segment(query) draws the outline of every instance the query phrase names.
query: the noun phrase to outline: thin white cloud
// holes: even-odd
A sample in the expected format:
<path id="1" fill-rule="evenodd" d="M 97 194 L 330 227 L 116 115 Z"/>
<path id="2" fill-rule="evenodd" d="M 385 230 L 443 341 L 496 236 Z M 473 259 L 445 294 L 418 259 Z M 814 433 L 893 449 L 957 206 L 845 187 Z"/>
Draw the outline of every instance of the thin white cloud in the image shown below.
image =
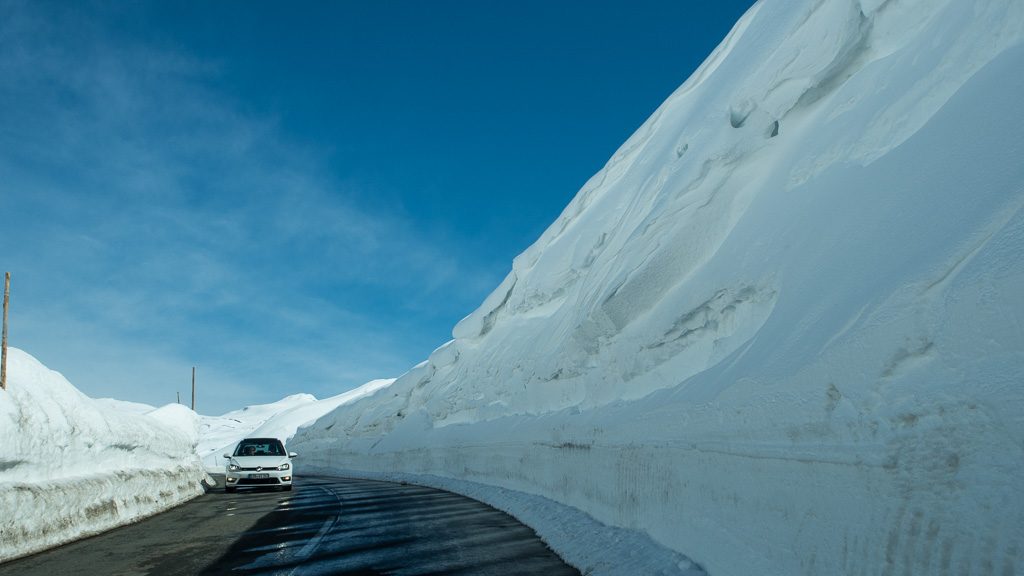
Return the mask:
<path id="1" fill-rule="evenodd" d="M 501 279 L 461 261 L 452 245 L 424 235 L 408 215 L 384 213 L 361 206 L 313 150 L 289 142 L 274 120 L 241 114 L 230 96 L 211 88 L 219 67 L 111 35 L 85 11 L 52 9 L 23 2 L 0 6 L 0 209 L 5 213 L 3 266 L 15 270 L 20 335 L 28 351 L 59 364 L 86 393 L 159 403 L 185 367 L 201 358 L 224 403 L 247 393 L 265 400 L 332 382 L 356 385 L 368 378 L 392 376 L 420 358 L 408 358 L 407 341 L 378 319 L 329 293 L 378 290 L 393 300 L 391 307 L 409 312 L 430 311 L 429 299 L 464 297 Z M 420 347 L 427 351 L 441 342 L 425 342 Z"/>

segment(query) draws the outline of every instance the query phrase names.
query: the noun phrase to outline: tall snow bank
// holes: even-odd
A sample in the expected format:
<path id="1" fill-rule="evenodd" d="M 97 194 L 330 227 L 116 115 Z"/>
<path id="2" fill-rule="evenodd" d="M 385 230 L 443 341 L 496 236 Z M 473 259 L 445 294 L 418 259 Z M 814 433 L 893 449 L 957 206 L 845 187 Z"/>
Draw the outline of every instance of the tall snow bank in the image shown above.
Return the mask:
<path id="1" fill-rule="evenodd" d="M 451 341 L 379 395 L 341 407 L 298 434 L 291 445 L 319 466 L 360 470 L 367 474 L 425 474 L 536 495 L 582 510 L 607 525 L 631 529 L 691 558 L 715 576 L 758 574 L 1015 574 L 1024 570 L 1024 257 L 1024 3 L 1014 0 L 764 0 L 753 7 L 699 70 L 632 136 L 534 245 L 516 259 L 508 277 L 482 307 L 456 326 Z M 596 573 L 625 573 L 623 566 L 581 566 Z"/>
<path id="2" fill-rule="evenodd" d="M 26 353 L 14 348 L 8 350 L 8 389 L 0 395 L 0 493 L 0 562 L 125 524 L 156 513 L 203 493 L 202 481 L 206 478 L 195 452 L 198 436 L 197 415 L 176 403 L 141 414 L 116 408 L 109 401 L 99 402 L 85 396 L 58 373 L 50 370 Z"/>
<path id="3" fill-rule="evenodd" d="M 393 383 L 395 379 L 382 379 L 369 382 L 353 390 L 321 400 L 310 394 L 295 394 L 269 404 L 248 406 L 219 416 L 200 416 L 200 437 L 197 450 L 207 471 L 223 473 L 225 464 L 222 454 L 233 451 L 239 441 L 248 437 L 271 437 L 280 439 L 286 444 L 302 426 L 311 424 L 317 419 L 342 405 L 371 395 Z"/>

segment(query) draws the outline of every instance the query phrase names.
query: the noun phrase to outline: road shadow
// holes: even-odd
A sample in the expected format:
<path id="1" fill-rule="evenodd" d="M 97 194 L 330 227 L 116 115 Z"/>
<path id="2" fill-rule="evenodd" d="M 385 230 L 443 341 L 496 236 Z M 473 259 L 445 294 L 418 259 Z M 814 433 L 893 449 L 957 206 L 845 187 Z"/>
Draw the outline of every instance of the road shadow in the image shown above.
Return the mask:
<path id="1" fill-rule="evenodd" d="M 205 575 L 225 574 L 254 575 L 259 574 L 368 576 L 372 575 L 417 576 L 448 574 L 465 575 L 579 575 L 578 571 L 567 565 L 540 540 L 532 530 L 509 515 L 474 500 L 448 492 L 420 486 L 363 480 L 305 476 L 290 494 L 285 492 L 278 507 L 241 535 L 219 559 L 200 572 Z M 241 492 L 229 495 L 242 504 L 248 494 Z"/>

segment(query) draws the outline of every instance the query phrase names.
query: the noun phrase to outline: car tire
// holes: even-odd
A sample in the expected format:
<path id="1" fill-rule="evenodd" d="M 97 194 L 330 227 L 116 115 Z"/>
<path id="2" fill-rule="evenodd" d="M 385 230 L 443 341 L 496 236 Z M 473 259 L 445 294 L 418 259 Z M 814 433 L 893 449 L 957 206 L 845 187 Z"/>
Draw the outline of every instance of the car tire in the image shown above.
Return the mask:
<path id="1" fill-rule="evenodd" d="M 225 492 L 228 493 L 234 493 L 236 490 L 236 488 L 234 487 L 225 487 Z"/>

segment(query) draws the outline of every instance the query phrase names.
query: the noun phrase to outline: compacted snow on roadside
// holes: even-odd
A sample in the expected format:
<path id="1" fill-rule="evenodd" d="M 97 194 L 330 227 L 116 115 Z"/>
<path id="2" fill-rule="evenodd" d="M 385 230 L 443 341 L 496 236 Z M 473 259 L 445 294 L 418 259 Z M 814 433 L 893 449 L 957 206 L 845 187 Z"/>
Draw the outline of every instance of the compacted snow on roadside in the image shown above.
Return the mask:
<path id="1" fill-rule="evenodd" d="M 538 497 L 584 514 L 597 525 L 625 530 L 671 552 L 648 571 L 703 570 L 715 576 L 762 574 L 1016 574 L 1024 570 L 1024 257 L 1024 2 L 1014 0 L 762 0 L 749 11 L 698 71 L 678 89 L 583 188 L 552 226 L 514 262 L 506 279 L 428 360 L 377 392 L 341 406 L 296 434 L 290 445 L 309 467 L 383 477 L 416 477 L 474 489 L 483 500 L 503 499 L 511 513 L 528 516 Z M 548 541 L 587 574 L 636 574 L 637 565 L 587 559 L 599 533 L 580 521 L 580 538 Z M 535 520 L 540 535 L 552 534 L 558 519 Z"/>
<path id="2" fill-rule="evenodd" d="M 391 384 L 395 379 L 371 381 L 353 390 L 320 400 L 309 394 L 296 394 L 268 404 L 248 406 L 219 416 L 199 416 L 200 437 L 197 450 L 208 472 L 223 473 L 226 463 L 222 455 L 233 451 L 240 440 L 249 437 L 267 437 L 281 439 L 286 445 L 300 427 L 310 424 L 320 417 L 344 404 L 355 401 Z"/>
<path id="3" fill-rule="evenodd" d="M 0 390 L 0 516 L 0 563 L 146 517 L 174 506 L 203 493 L 207 478 L 197 454 L 198 420 L 193 412 L 175 403 L 156 409 L 144 405 L 110 400 L 94 400 L 81 393 L 60 374 L 49 369 L 27 353 L 13 348 L 8 350 L 8 390 Z"/>

